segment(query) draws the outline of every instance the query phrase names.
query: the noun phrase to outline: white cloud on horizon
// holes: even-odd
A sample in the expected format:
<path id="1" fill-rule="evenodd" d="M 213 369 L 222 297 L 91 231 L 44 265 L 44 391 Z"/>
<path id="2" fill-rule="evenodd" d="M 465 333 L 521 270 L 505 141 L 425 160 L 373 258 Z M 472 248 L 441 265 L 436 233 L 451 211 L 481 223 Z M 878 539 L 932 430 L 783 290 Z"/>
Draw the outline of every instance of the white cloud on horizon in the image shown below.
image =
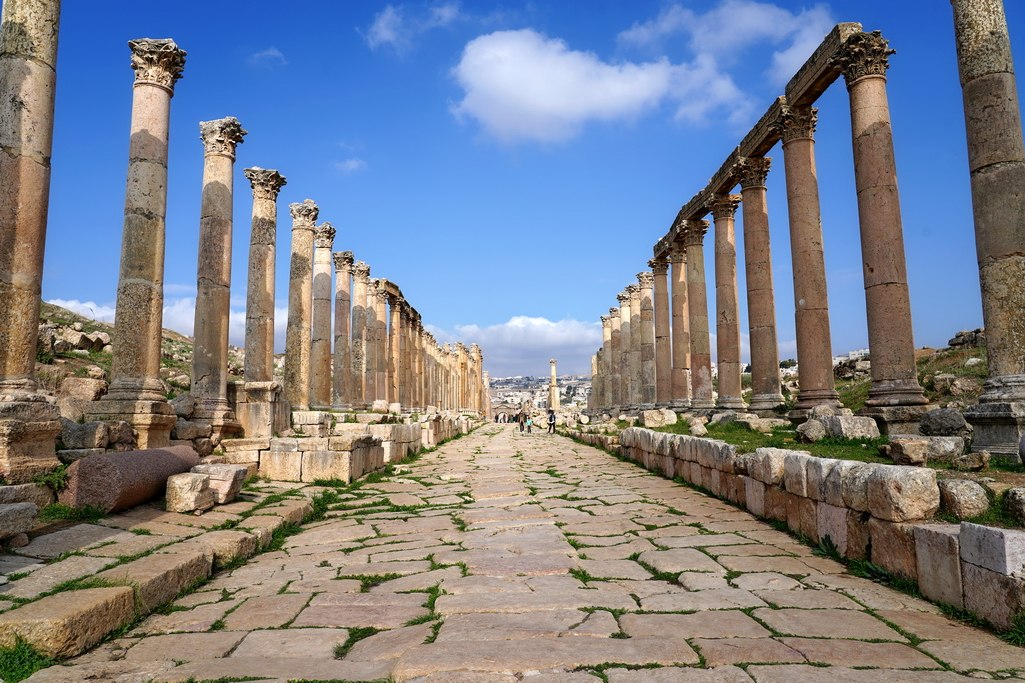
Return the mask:
<path id="1" fill-rule="evenodd" d="M 344 174 L 348 175 L 362 170 L 366 168 L 368 164 L 362 159 L 353 157 L 342 161 L 336 162 L 334 163 L 335 168 Z"/>
<path id="2" fill-rule="evenodd" d="M 247 57 L 247 63 L 252 66 L 282 66 L 288 63 L 284 55 L 278 48 L 272 46 L 256 52 Z"/>
<path id="3" fill-rule="evenodd" d="M 460 6 L 455 2 L 448 2 L 428 7 L 426 12 L 415 9 L 407 5 L 388 5 L 375 15 L 373 22 L 363 35 L 368 46 L 373 50 L 386 46 L 398 52 L 403 52 L 411 48 L 418 37 L 434 29 L 450 25 L 461 17 Z"/>

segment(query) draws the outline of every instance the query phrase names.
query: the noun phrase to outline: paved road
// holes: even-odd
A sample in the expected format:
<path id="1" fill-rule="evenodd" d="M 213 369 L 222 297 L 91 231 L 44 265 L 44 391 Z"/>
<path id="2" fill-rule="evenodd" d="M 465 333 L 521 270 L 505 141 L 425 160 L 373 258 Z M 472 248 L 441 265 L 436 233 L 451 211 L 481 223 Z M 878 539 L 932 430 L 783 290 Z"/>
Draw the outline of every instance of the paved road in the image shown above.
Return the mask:
<path id="1" fill-rule="evenodd" d="M 946 619 L 933 605 L 843 573 L 845 569 L 742 511 L 565 438 L 543 434 L 522 435 L 512 426 L 491 424 L 422 458 L 388 480 L 360 488 L 325 520 L 288 539 L 283 551 L 262 554 L 177 601 L 174 611 L 150 616 L 129 634 L 69 663 L 37 673 L 31 681 L 179 681 L 251 676 L 283 681 L 294 679 L 565 683 L 587 682 L 752 681 L 950 681 L 967 679 L 958 672 L 975 672 L 973 678 L 1006 678 L 1025 667 L 1025 652 L 983 632 Z"/>

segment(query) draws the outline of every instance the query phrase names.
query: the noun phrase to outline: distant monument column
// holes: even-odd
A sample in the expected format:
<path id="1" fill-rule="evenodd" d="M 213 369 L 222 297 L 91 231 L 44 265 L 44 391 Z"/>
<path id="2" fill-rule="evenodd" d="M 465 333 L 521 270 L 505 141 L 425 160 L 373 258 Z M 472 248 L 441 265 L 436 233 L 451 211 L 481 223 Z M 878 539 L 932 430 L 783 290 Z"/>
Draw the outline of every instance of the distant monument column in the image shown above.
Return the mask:
<path id="1" fill-rule="evenodd" d="M 780 388 L 779 363 L 775 316 L 773 282 L 765 182 L 771 161 L 767 157 L 741 159 L 738 170 L 738 179 L 742 189 L 743 224 L 752 376 L 752 395 L 749 410 L 763 416 L 770 416 L 784 403 Z"/>
<path id="2" fill-rule="evenodd" d="M 673 243 L 670 248 L 669 256 L 672 272 L 671 286 L 672 330 L 672 369 L 670 406 L 675 409 L 688 409 L 691 405 L 690 329 L 687 286 L 686 247 L 680 243 Z"/>
<path id="3" fill-rule="evenodd" d="M 311 404 L 311 365 L 312 269 L 315 223 L 319 214 L 319 209 L 313 200 L 307 199 L 300 203 L 291 203 L 292 231 L 288 311 L 284 368 L 284 395 L 293 409 L 308 410 Z"/>
<path id="4" fill-rule="evenodd" d="M 194 317 L 194 339 L 191 394 L 195 402 L 194 421 L 212 426 L 212 442 L 217 445 L 223 437 L 237 434 L 242 428 L 227 400 L 227 379 L 233 216 L 233 173 L 236 148 L 246 134 L 236 117 L 200 122 L 200 137 L 204 146 L 204 165 L 198 252 L 197 289 Z"/>
<path id="5" fill-rule="evenodd" d="M 697 409 L 708 409 L 713 408 L 709 326 L 708 319 L 703 244 L 703 240 L 710 223 L 706 220 L 685 220 L 683 237 L 687 252 L 687 287 L 689 298 L 688 312 L 690 333 L 690 355 L 692 388 L 691 407 Z"/>
<path id="6" fill-rule="evenodd" d="M 123 238 L 115 319 L 114 350 L 109 391 L 100 401 L 92 403 L 85 411 L 91 420 L 112 419 L 129 421 L 138 434 L 137 445 L 141 449 L 167 446 L 176 417 L 164 394 L 164 386 L 159 377 L 161 353 L 169 108 L 175 82 L 181 77 L 186 54 L 170 39 L 137 39 L 129 42 L 135 74 Z"/>
<path id="7" fill-rule="evenodd" d="M 793 416 L 800 418 L 816 405 L 842 407 L 834 383 L 827 289 L 823 248 L 823 239 L 813 137 L 817 118 L 817 110 L 811 107 L 786 107 L 779 121 L 783 146 L 791 240 L 799 379 L 799 392 Z"/>
<path id="8" fill-rule="evenodd" d="M 857 33 L 848 38 L 835 58 L 843 69 L 849 94 L 866 300 L 872 383 L 863 413 L 876 418 L 884 433 L 918 433 L 918 420 L 926 408 L 908 408 L 929 403 L 917 378 L 901 216 L 885 75 L 891 50 L 887 41 L 877 32 Z"/>
<path id="9" fill-rule="evenodd" d="M 672 352 L 670 338 L 670 306 L 668 290 L 668 274 L 669 262 L 664 258 L 655 258 L 648 262 L 654 276 L 654 301 L 655 353 L 655 402 L 658 407 L 665 408 L 670 406 L 672 391 L 671 383 L 672 365 Z"/>
<path id="10" fill-rule="evenodd" d="M 388 333 L 387 300 L 388 296 L 385 286 L 385 281 L 381 279 L 373 280 L 377 287 L 373 292 L 375 298 L 374 302 L 375 342 L 374 362 L 375 401 L 381 401 L 388 402 L 387 376 L 388 372 Z"/>
<path id="11" fill-rule="evenodd" d="M 632 322 L 630 303 L 630 293 L 625 290 L 616 295 L 620 306 L 620 333 L 619 358 L 618 358 L 620 378 L 620 401 L 619 408 L 621 412 L 633 409 L 631 402 L 631 384 L 630 361 Z"/>
<path id="12" fill-rule="evenodd" d="M 253 194 L 252 222 L 249 253 L 243 395 L 245 399 L 236 401 L 235 412 L 247 437 L 268 437 L 286 430 L 290 420 L 288 405 L 279 400 L 282 386 L 274 379 L 275 257 L 277 224 L 277 200 L 280 189 L 286 184 L 286 179 L 278 171 L 252 167 L 243 172 L 250 182 Z"/>
<path id="13" fill-rule="evenodd" d="M 639 284 L 633 283 L 626 287 L 629 296 L 630 318 L 630 343 L 628 359 L 629 377 L 629 398 L 632 409 L 637 410 L 643 402 L 642 354 L 641 349 L 645 337 L 644 326 L 641 315 L 641 294 Z"/>
<path id="14" fill-rule="evenodd" d="M 4 0 L 0 22 L 0 179 L 0 475 L 9 484 L 29 483 L 35 476 L 60 466 L 54 454 L 56 436 L 60 431 L 59 412 L 52 399 L 39 392 L 34 373 L 40 313 L 40 299 L 49 194 L 57 47 L 60 12 L 59 0 Z"/>
<path id="15" fill-rule="evenodd" d="M 622 367 L 621 358 L 622 354 L 621 325 L 621 312 L 619 307 L 609 307 L 610 339 L 607 361 L 609 369 L 608 411 L 613 414 L 613 418 L 617 417 L 622 408 Z"/>
<path id="16" fill-rule="evenodd" d="M 641 334 L 640 364 L 641 408 L 649 410 L 655 408 L 656 396 L 655 330 L 652 294 L 654 279 L 652 272 L 645 271 L 637 274 L 640 300 Z"/>
<path id="17" fill-rule="evenodd" d="M 326 222 L 315 227 L 312 291 L 311 372 L 311 397 L 312 405 L 318 408 L 328 408 L 332 402 L 332 356 L 331 352 L 332 338 L 332 252 L 336 231 L 330 223 Z"/>
<path id="18" fill-rule="evenodd" d="M 364 261 L 356 261 L 352 268 L 353 276 L 353 291 L 351 325 L 351 369 L 352 407 L 356 409 L 364 409 L 368 407 L 366 378 L 366 357 L 368 326 L 368 291 L 370 268 Z"/>
<path id="19" fill-rule="evenodd" d="M 556 411 L 560 410 L 560 398 L 557 380 L 557 360 L 553 358 L 549 360 L 550 366 L 550 382 L 548 394 L 548 402 L 549 408 Z"/>
<path id="20" fill-rule="evenodd" d="M 1025 431 L 1025 326 L 1021 325 L 1025 301 L 1025 147 L 1006 17 L 1002 0 L 953 0 L 955 35 L 965 114 L 977 253 L 988 354 L 989 375 L 978 403 L 965 414 L 974 427 L 972 448 L 1016 459 L 1018 442 Z"/>
<path id="21" fill-rule="evenodd" d="M 353 251 L 342 251 L 332 254 L 335 270 L 334 337 L 333 378 L 333 403 L 334 407 L 348 410 L 353 407 L 352 377 L 352 363 L 350 342 L 351 300 L 351 277 L 354 260 Z"/>
<path id="22" fill-rule="evenodd" d="M 740 350 L 739 310 L 736 265 L 735 213 L 741 199 L 740 195 L 726 194 L 716 194 L 707 205 L 714 218 L 715 232 L 715 264 L 718 389 L 717 409 L 745 409 L 742 397 Z"/>

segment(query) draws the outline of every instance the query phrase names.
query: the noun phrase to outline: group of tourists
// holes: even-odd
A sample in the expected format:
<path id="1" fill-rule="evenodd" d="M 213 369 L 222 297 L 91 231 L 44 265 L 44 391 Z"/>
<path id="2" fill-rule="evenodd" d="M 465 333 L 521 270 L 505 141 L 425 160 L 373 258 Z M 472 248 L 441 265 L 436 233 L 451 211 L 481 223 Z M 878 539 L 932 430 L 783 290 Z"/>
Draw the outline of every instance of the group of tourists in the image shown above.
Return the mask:
<path id="1" fill-rule="evenodd" d="M 518 423 L 520 432 L 532 433 L 532 428 L 534 425 L 534 419 L 525 411 L 521 411 L 515 416 L 514 420 Z M 549 409 L 546 420 L 548 429 L 547 433 L 555 434 L 556 417 L 553 409 Z M 508 422 L 508 416 L 504 413 L 500 414 L 495 414 L 495 423 Z"/>

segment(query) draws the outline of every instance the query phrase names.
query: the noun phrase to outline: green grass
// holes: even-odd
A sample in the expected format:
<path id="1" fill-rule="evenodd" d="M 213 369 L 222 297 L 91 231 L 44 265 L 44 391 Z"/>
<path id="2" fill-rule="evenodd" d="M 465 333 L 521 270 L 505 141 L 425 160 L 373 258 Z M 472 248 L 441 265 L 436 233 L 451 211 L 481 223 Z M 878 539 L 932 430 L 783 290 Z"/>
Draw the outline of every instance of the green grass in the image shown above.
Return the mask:
<path id="1" fill-rule="evenodd" d="M 353 627 L 348 630 L 348 636 L 345 642 L 336 646 L 334 650 L 334 658 L 339 659 L 344 658 L 352 647 L 361 640 L 371 637 L 381 631 L 373 627 Z"/>
<path id="2" fill-rule="evenodd" d="M 63 464 L 48 472 L 40 474 L 33 478 L 33 482 L 42 485 L 46 486 L 56 493 L 60 493 L 67 486 L 68 478 L 67 466 Z"/>
<path id="3" fill-rule="evenodd" d="M 0 649 L 0 678 L 7 683 L 12 683 L 26 679 L 37 671 L 56 664 L 56 660 L 41 654 L 25 642 L 19 638 L 14 647 Z"/>
<path id="4" fill-rule="evenodd" d="M 105 510 L 94 506 L 74 507 L 59 503 L 53 503 L 44 507 L 39 511 L 38 516 L 39 521 L 45 522 L 49 522 L 61 520 L 72 521 L 95 521 L 102 518 L 107 514 Z"/>
<path id="5" fill-rule="evenodd" d="M 661 428 L 656 429 L 656 431 L 677 434 L 690 435 L 690 423 L 684 420 L 679 420 L 675 423 Z"/>

